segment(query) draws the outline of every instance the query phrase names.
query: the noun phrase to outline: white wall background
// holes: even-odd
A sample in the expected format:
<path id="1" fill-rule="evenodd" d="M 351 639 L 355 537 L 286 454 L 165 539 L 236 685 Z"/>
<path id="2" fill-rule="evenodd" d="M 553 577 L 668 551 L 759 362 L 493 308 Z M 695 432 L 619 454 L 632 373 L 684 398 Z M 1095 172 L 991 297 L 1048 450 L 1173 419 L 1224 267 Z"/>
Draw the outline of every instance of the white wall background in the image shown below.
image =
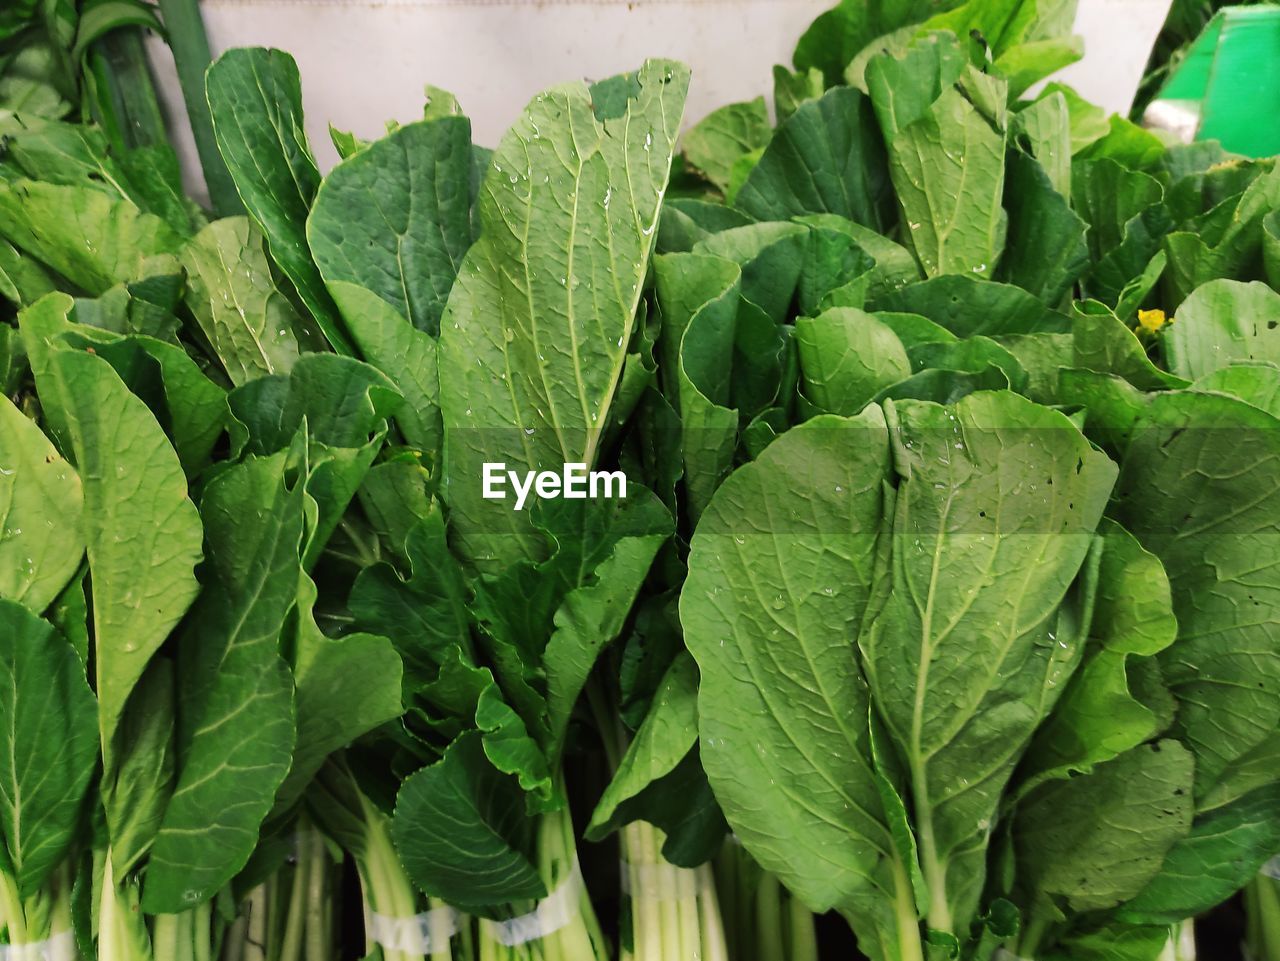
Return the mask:
<path id="1" fill-rule="evenodd" d="M 634 68 L 646 57 L 668 57 L 689 63 L 694 73 L 685 120 L 692 123 L 720 105 L 772 92 L 771 65 L 789 62 L 796 41 L 811 21 L 836 0 L 204 0 L 202 6 L 214 53 L 239 45 L 274 46 L 291 52 L 300 66 L 309 137 L 322 169 L 337 161 L 327 133 L 329 123 L 367 138 L 379 135 L 388 119 L 408 121 L 421 116 L 425 83 L 454 91 L 472 122 L 477 142 L 492 146 L 538 90 L 566 80 L 600 78 Z M 1127 110 L 1170 0 L 1081 0 L 1076 30 L 1086 37 L 1086 59 L 1061 75 L 1087 98 L 1119 112 Z M 162 93 L 175 120 L 186 121 L 176 76 L 163 44 L 153 40 L 152 49 Z M 198 170 L 185 121 L 184 168 Z"/>

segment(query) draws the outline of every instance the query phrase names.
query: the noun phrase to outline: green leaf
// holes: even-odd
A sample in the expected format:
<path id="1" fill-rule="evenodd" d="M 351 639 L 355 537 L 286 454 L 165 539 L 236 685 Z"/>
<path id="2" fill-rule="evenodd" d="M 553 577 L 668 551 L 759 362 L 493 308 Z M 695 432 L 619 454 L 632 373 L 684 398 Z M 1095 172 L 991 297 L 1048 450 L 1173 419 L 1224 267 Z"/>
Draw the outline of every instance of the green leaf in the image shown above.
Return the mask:
<path id="1" fill-rule="evenodd" d="M 1069 118 L 1070 140 L 1070 151 L 1073 156 L 1081 153 L 1090 145 L 1106 136 L 1110 129 L 1107 113 L 1104 109 L 1084 99 L 1073 88 L 1061 83 L 1055 82 L 1046 85 L 1036 98 L 1037 102 L 1060 96 L 1064 99 Z"/>
<path id="2" fill-rule="evenodd" d="M 446 897 L 458 907 L 487 915 L 487 906 L 514 900 L 544 897 L 548 892 L 529 856 L 531 844 L 522 795 L 513 778 L 500 774 L 485 757 L 479 734 L 464 734 L 450 746 L 442 760 L 408 778 L 399 789 L 392 832 L 397 852 L 414 883 L 429 896 Z"/>
<path id="3" fill-rule="evenodd" d="M 185 300 L 201 330 L 234 384 L 239 385 L 265 374 L 288 373 L 300 352 L 298 333 L 303 324 L 288 298 L 276 287 L 260 234 L 244 216 L 216 220 L 200 231 L 184 248 L 181 259 L 188 279 Z"/>
<path id="4" fill-rule="evenodd" d="M 1127 923 L 1148 924 L 1173 924 L 1217 906 L 1243 887 L 1274 854 L 1280 844 L 1280 785 L 1272 783 L 1249 794 L 1235 802 L 1198 815 L 1189 835 L 1170 851 L 1163 868 L 1150 885 L 1117 913 Z"/>
<path id="5" fill-rule="evenodd" d="M 1210 213 L 1211 223 L 1192 223 L 1189 230 L 1169 234 L 1164 240 L 1170 260 L 1170 269 L 1166 277 L 1168 306 L 1175 307 L 1201 285 L 1213 279 L 1240 276 L 1242 272 L 1252 269 L 1264 253 L 1264 222 L 1280 205 L 1280 167 L 1273 166 L 1270 170 L 1257 176 L 1239 198 L 1225 201 Z"/>
<path id="6" fill-rule="evenodd" d="M 559 762 L 573 709 L 603 648 L 619 636 L 657 552 L 670 536 L 671 520 L 655 497 L 645 490 L 628 490 L 628 512 L 635 527 L 619 538 L 610 551 L 583 582 L 565 595 L 554 616 L 554 630 L 544 648 L 541 666 L 546 676 L 546 709 L 550 740 L 548 753 L 553 766 Z"/>
<path id="7" fill-rule="evenodd" d="M 759 221 L 786 220 L 808 214 L 836 214 L 876 230 L 884 230 L 892 221 L 889 177 L 871 103 L 861 92 L 849 87 L 837 87 L 816 100 L 802 104 L 779 127 L 735 198 L 735 205 Z"/>
<path id="8" fill-rule="evenodd" d="M 257 842 L 259 830 L 288 771 L 295 743 L 294 682 L 279 652 L 281 633 L 297 599 L 304 495 L 301 483 L 287 483 L 287 451 L 268 457 L 253 457 L 218 474 L 207 486 L 201 502 L 211 576 L 181 641 L 179 666 L 184 722 L 179 738 L 179 777 L 149 859 L 142 902 L 148 912 L 175 913 L 208 900 L 245 865 Z"/>
<path id="9" fill-rule="evenodd" d="M 433 678 L 438 666 L 452 650 L 470 651 L 468 596 L 461 569 L 448 552 L 444 521 L 437 507 L 411 528 L 404 549 L 408 567 L 407 576 L 402 576 L 389 564 L 379 564 L 363 569 L 353 587 L 349 603 L 359 625 L 390 638 L 404 661 L 407 672 L 414 678 Z"/>
<path id="10" fill-rule="evenodd" d="M 1142 548 L 1136 538 L 1109 519 L 1100 526 L 1103 544 L 1089 652 L 1049 719 L 1038 732 L 1021 771 L 1025 788 L 1047 778 L 1091 770 L 1096 764 L 1116 757 L 1159 735 L 1172 720 L 1173 702 L 1162 684 L 1153 657 L 1173 644 L 1177 630 L 1168 578 L 1159 559 Z"/>
<path id="11" fill-rule="evenodd" d="M 440 317 L 464 254 L 471 245 L 471 126 L 465 117 L 447 117 L 404 125 L 337 166 L 321 183 L 306 229 L 312 255 L 330 291 L 338 281 L 366 288 L 389 304 L 413 326 L 434 336 L 439 333 Z"/>
<path id="12" fill-rule="evenodd" d="M 1084 39 L 1080 37 L 1046 39 L 1019 44 L 1000 53 L 995 59 L 994 68 L 1008 82 L 1010 99 L 1018 98 L 1038 82 L 1083 58 L 1085 51 Z"/>
<path id="13" fill-rule="evenodd" d="M 879 408 L 871 408 L 858 418 L 817 417 L 786 433 L 721 485 L 694 536 L 680 611 L 688 645 L 700 668 L 699 717 L 703 765 L 731 826 L 751 855 L 816 911 L 836 907 L 855 922 L 864 945 L 897 941 L 889 913 L 896 892 L 890 865 L 894 852 L 870 760 L 867 690 L 849 647 L 871 593 L 876 545 L 890 460 L 887 431 Z"/>
<path id="14" fill-rule="evenodd" d="M 742 297 L 756 307 L 775 323 L 783 323 L 787 316 L 807 251 L 809 231 L 798 224 L 778 222 L 754 223 L 716 233 L 699 242 L 693 249 L 693 253 L 714 255 L 737 263 L 742 269 Z"/>
<path id="15" fill-rule="evenodd" d="M 1072 200 L 1075 210 L 1089 225 L 1088 241 L 1091 255 L 1095 261 L 1122 244 L 1129 222 L 1149 208 L 1161 202 L 1165 191 L 1154 177 L 1125 167 L 1110 158 L 1103 157 L 1095 160 L 1080 160 L 1072 165 Z"/>
<path id="16" fill-rule="evenodd" d="M 1280 210 L 1276 210 L 1267 216 L 1263 222 L 1263 256 L 1266 278 L 1273 288 L 1280 288 Z"/>
<path id="17" fill-rule="evenodd" d="M 867 78 L 872 100 L 889 150 L 889 168 L 907 230 L 905 237 L 928 277 L 954 273 L 992 276 L 1004 247 L 1005 214 L 1001 205 L 1004 193 L 1004 161 L 1007 136 L 1006 94 L 1004 82 L 963 64 L 965 58 L 956 40 L 944 34 L 931 34 L 913 44 L 904 60 L 878 55 L 868 66 Z"/>
<path id="18" fill-rule="evenodd" d="M 1012 334 L 1053 333 L 1070 330 L 1070 322 L 1067 317 L 1048 308 L 1036 297 L 1018 287 L 979 279 L 970 275 L 949 275 L 934 278 L 884 293 L 871 299 L 869 307 L 876 312 L 896 312 L 923 316 L 961 338 L 982 335 L 993 337 Z"/>
<path id="19" fill-rule="evenodd" d="M 739 306 L 741 271 L 735 264 L 722 258 L 693 254 L 668 254 L 655 259 L 656 292 L 662 314 L 661 369 L 675 372 L 675 385 L 667 390 L 670 401 L 679 417 L 680 449 L 690 517 L 694 524 L 731 466 L 738 428 L 738 414 L 728 406 L 731 382 L 736 314 Z"/>
<path id="20" fill-rule="evenodd" d="M 37 614 L 45 611 L 78 570 L 85 548 L 81 526 L 83 495 L 80 478 L 60 456 L 39 428 L 5 397 L 0 397 L 0 516 L 4 521 L 0 533 L 0 598 L 21 603 Z"/>
<path id="21" fill-rule="evenodd" d="M 853 308 L 833 308 L 813 318 L 803 317 L 797 319 L 795 327 L 804 396 L 820 411 L 848 416 L 858 414 L 881 390 L 909 377 L 912 372 L 911 364 L 901 342 L 891 329 L 869 314 Z"/>
<path id="22" fill-rule="evenodd" d="M 126 877 L 146 854 L 160 828 L 165 810 L 173 791 L 176 760 L 175 735 L 176 719 L 174 661 L 159 655 L 151 661 L 130 698 L 120 724 L 117 756 L 101 787 L 102 802 L 111 843 L 111 868 L 116 877 Z"/>
<path id="23" fill-rule="evenodd" d="M 1050 306 L 1059 304 L 1089 267 L 1089 250 L 1086 240 L 1086 224 L 1069 206 L 1066 198 L 1056 190 L 1044 168 L 1032 157 L 1015 150 L 1009 154 L 1006 183 L 1005 204 L 1009 212 L 1009 225 L 1006 251 L 998 270 L 998 278 L 1023 288 Z"/>
<path id="24" fill-rule="evenodd" d="M 686 161 L 723 192 L 728 188 L 731 168 L 740 157 L 768 145 L 772 132 L 763 96 L 752 101 L 727 105 L 712 112 L 691 128 L 685 135 L 682 146 Z"/>
<path id="25" fill-rule="evenodd" d="M 1253 364 L 1236 363 L 1218 369 L 1195 381 L 1191 389 L 1198 391 L 1224 393 L 1238 398 L 1280 419 L 1280 369 L 1274 365 L 1262 363 Z"/>
<path id="26" fill-rule="evenodd" d="M 298 626 L 292 665 L 294 682 L 297 733 L 291 768 L 276 800 L 277 809 L 297 799 L 329 756 L 380 725 L 398 718 L 404 711 L 401 694 L 402 668 L 400 657 L 386 636 L 355 632 L 336 638 L 326 637 L 316 625 L 313 610 L 317 591 L 310 577 L 300 573 L 297 614 Z"/>
<path id="27" fill-rule="evenodd" d="M 1038 406 L 1013 393 L 973 393 L 950 408 L 911 400 L 888 406 L 898 481 L 887 569 L 883 570 L 878 604 L 868 610 L 858 639 L 873 700 L 910 776 L 910 801 L 931 900 L 931 928 L 963 933 L 976 915 L 983 883 L 985 844 L 1005 787 L 1021 754 L 1081 657 L 1089 591 L 1077 600 L 1067 594 L 1085 564 L 1117 470 L 1061 413 Z M 999 465 L 1016 465 L 1014 477 L 1005 479 Z"/>
<path id="28" fill-rule="evenodd" d="M 773 71 L 775 113 L 780 124 L 790 117 L 802 104 L 820 98 L 824 89 L 824 81 L 821 71 L 814 68 L 794 73 L 782 65 L 774 64 Z"/>
<path id="29" fill-rule="evenodd" d="M 1067 98 L 1059 91 L 1022 107 L 1013 117 L 1013 137 L 1025 146 L 1047 174 L 1055 190 L 1064 197 L 1070 198 L 1072 151 L 1070 117 Z"/>
<path id="30" fill-rule="evenodd" d="M 1075 303 L 1075 322 L 1073 328 L 1074 366 L 1099 372 L 1119 375 L 1141 389 L 1155 390 L 1186 385 L 1186 381 L 1159 368 L 1152 362 L 1138 336 L 1108 309 L 1094 300 Z"/>
<path id="31" fill-rule="evenodd" d="M 78 61 L 95 41 L 113 31 L 128 26 L 142 27 L 163 35 L 164 30 L 152 7 L 138 0 L 90 0 L 84 4 L 78 20 L 75 44 L 70 53 L 72 61 Z"/>
<path id="32" fill-rule="evenodd" d="M 1236 761 L 1270 738 L 1280 723 L 1280 648 L 1273 640 L 1280 611 L 1280 567 L 1269 548 L 1280 492 L 1269 465 L 1280 453 L 1276 419 L 1243 402 L 1221 394 L 1177 392 L 1153 395 L 1141 414 L 1125 448 L 1113 515 L 1163 562 L 1170 584 L 1179 630 L 1178 640 L 1159 656 L 1161 670 L 1180 708 L 1172 730 L 1196 755 L 1196 797 L 1212 789 Z"/>
<path id="33" fill-rule="evenodd" d="M 163 220 L 141 211 L 129 201 L 115 199 L 97 189 L 21 180 L 10 183 L 0 182 L 0 232 L 18 247 L 93 296 L 101 295 L 114 285 L 142 278 L 147 258 L 178 253 L 182 240 Z"/>
<path id="34" fill-rule="evenodd" d="M 582 83 L 558 87 L 534 99 L 495 153 L 479 198 L 481 236 L 464 259 L 442 322 L 440 395 L 445 429 L 445 492 L 460 554 L 481 567 L 497 567 L 539 552 L 526 514 L 481 496 L 481 464 L 503 462 L 508 469 L 539 470 L 566 463 L 594 463 L 633 328 L 668 174 L 688 78 L 686 69 L 670 62 L 650 61 L 635 76 L 635 95 L 627 101 L 625 114 L 602 122 L 594 116 L 590 93 Z"/>
<path id="35" fill-rule="evenodd" d="M 13 600 L 0 599 L 0 744 L 0 835 L 5 843 L 0 862 L 13 878 L 20 898 L 35 898 L 46 878 L 67 854 L 81 824 L 85 795 L 98 761 L 94 698 L 85 679 L 83 665 L 69 643 L 46 622 Z"/>
<path id="36" fill-rule="evenodd" d="M 370 291 L 345 282 L 336 281 L 330 284 L 330 292 L 342 313 L 357 348 L 368 364 L 380 371 L 393 383 L 405 400 L 395 413 L 395 421 L 405 440 L 423 452 L 434 456 L 440 447 L 442 430 L 440 421 L 437 358 L 437 341 L 427 333 L 414 327 L 387 302 Z"/>
<path id="37" fill-rule="evenodd" d="M 798 42 L 793 60 L 797 69 L 804 71 L 816 68 L 822 72 L 829 87 L 842 83 L 845 67 L 865 47 L 884 35 L 906 26 L 923 22 L 940 7 L 936 0 L 888 0 L 873 4 L 857 0 L 842 0 L 837 7 L 817 18 Z M 956 5 L 954 0 L 940 4 L 947 7 Z"/>
<path id="38" fill-rule="evenodd" d="M 201 520 L 187 494 L 187 482 L 177 456 L 146 404 L 131 393 L 107 361 L 86 352 L 66 349 L 54 353 L 44 377 L 37 373 L 37 387 L 45 407 L 56 406 L 63 412 L 84 491 L 84 531 L 91 578 L 99 725 L 107 767 L 111 770 L 112 742 L 127 699 L 154 654 L 191 605 L 199 590 L 193 571 L 201 556 Z"/>
<path id="39" fill-rule="evenodd" d="M 618 768 L 596 807 L 585 833 L 587 840 L 599 841 L 627 822 L 619 816 L 619 808 L 651 785 L 670 774 L 695 745 L 698 737 L 698 716 L 697 712 L 698 674 L 696 664 L 687 653 L 681 652 L 671 664 L 654 695 L 650 708 L 619 764 Z"/>
<path id="40" fill-rule="evenodd" d="M 307 245 L 306 222 L 321 179 L 306 139 L 297 66 L 287 53 L 261 48 L 236 48 L 224 53 L 206 72 L 206 87 L 218 147 L 247 211 L 266 238 L 272 258 L 290 280 L 328 342 L 340 353 L 351 353 L 350 345 Z"/>
<path id="41" fill-rule="evenodd" d="M 1180 306 L 1173 322 L 1163 331 L 1161 340 L 1170 369 L 1182 377 L 1195 380 L 1235 362 L 1259 362 L 1280 363 L 1280 294 L 1262 282 L 1242 283 L 1230 280 L 1216 280 L 1199 287 Z"/>
<path id="42" fill-rule="evenodd" d="M 1018 806 L 1013 833 L 1018 859 L 1019 881 L 1035 902 L 1051 899 L 1066 905 L 1074 912 L 1101 911 L 1133 898 L 1159 873 L 1168 851 L 1190 831 L 1193 809 L 1190 791 L 1194 761 L 1192 755 L 1176 741 L 1167 740 L 1139 747 L 1097 767 L 1092 773 L 1043 785 Z"/>

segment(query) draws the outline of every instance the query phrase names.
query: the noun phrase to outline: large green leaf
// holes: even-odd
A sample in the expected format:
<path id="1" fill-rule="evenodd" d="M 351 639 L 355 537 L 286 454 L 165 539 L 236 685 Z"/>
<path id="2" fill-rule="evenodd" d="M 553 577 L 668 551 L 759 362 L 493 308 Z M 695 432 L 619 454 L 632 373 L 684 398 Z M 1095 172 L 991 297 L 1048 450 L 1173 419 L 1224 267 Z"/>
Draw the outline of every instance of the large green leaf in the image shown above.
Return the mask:
<path id="1" fill-rule="evenodd" d="M 959 42 L 945 34 L 930 34 L 913 44 L 905 57 L 898 60 L 887 54 L 873 58 L 867 69 L 869 91 L 889 150 L 889 168 L 907 231 L 904 235 L 928 277 L 960 272 L 992 277 L 1004 247 L 1006 222 L 1003 206 L 1007 120 L 1005 83 L 968 65 Z"/>
<path id="2" fill-rule="evenodd" d="M 0 598 L 20 602 L 36 613 L 43 612 L 68 583 L 78 568 L 85 550 L 81 525 L 83 494 L 80 479 L 31 419 L 26 416 L 5 397 L 0 397 L 0 519 Z"/>
<path id="3" fill-rule="evenodd" d="M 307 245 L 306 221 L 321 179 L 305 136 L 298 69 L 292 58 L 282 51 L 259 48 L 235 48 L 222 55 L 206 72 L 206 88 L 218 147 L 248 213 L 266 237 L 272 258 L 295 287 L 328 342 L 339 352 L 350 353 L 350 345 Z"/>
<path id="4" fill-rule="evenodd" d="M 877 230 L 883 230 L 891 223 L 889 175 L 870 100 L 853 87 L 836 87 L 817 100 L 802 104 L 790 117 L 783 121 L 736 197 L 734 204 L 758 220 L 786 220 L 806 214 L 836 214 Z"/>
<path id="5" fill-rule="evenodd" d="M 445 496 L 463 556 L 482 566 L 497 566 L 538 553 L 526 513 L 512 511 L 509 503 L 482 498 L 481 464 L 502 461 L 508 469 L 545 470 L 567 463 L 594 463 L 633 328 L 677 133 L 688 79 L 687 69 L 666 61 L 650 61 L 635 76 L 625 112 L 601 121 L 593 114 L 591 92 L 582 84 L 557 87 L 535 98 L 495 152 L 478 201 L 482 235 L 464 259 L 442 322 L 440 394 L 445 430 Z"/>
<path id="6" fill-rule="evenodd" d="M 217 220 L 200 231 L 183 249 L 182 260 L 187 276 L 186 301 L 201 330 L 236 386 L 261 375 L 288 372 L 300 353 L 299 334 L 301 320 L 287 297 L 276 287 L 260 234 L 244 216 Z"/>
<path id="7" fill-rule="evenodd" d="M 699 716 L 702 761 L 727 819 L 751 855 L 816 910 L 838 908 L 853 921 L 865 946 L 898 941 L 891 910 L 903 884 L 894 878 L 895 853 L 871 760 L 868 695 L 851 646 L 870 594 L 891 452 L 881 409 L 872 407 L 861 418 L 818 417 L 786 433 L 722 484 L 695 533 L 680 609 L 687 642 L 700 667 Z M 913 929 L 916 910 L 907 908 Z"/>
<path id="8" fill-rule="evenodd" d="M 1244 361 L 1280 363 L 1280 294 L 1262 282 L 1242 283 L 1231 280 L 1214 280 L 1198 288 L 1179 306 L 1175 319 L 1161 335 L 1167 361 L 1172 372 L 1188 379 L 1199 379 L 1229 364 Z"/>
<path id="9" fill-rule="evenodd" d="M 878 605 L 868 611 L 859 640 L 874 703 L 909 772 L 912 809 L 930 894 L 930 927 L 961 936 L 976 914 L 983 881 L 986 840 L 1014 765 L 1082 656 L 1088 604 L 1087 590 L 1077 612 L 1066 596 L 1086 560 L 1117 470 L 1064 416 L 1011 393 L 975 393 L 951 407 L 900 401 L 890 407 L 898 485 L 890 550 Z"/>
<path id="10" fill-rule="evenodd" d="M 101 737 L 109 769 L 113 736 L 126 701 L 150 659 L 192 603 L 199 590 L 193 569 L 201 556 L 201 521 L 187 494 L 187 482 L 177 456 L 151 412 L 127 387 L 107 361 L 86 351 L 65 349 L 55 352 L 43 377 L 37 373 L 37 386 L 46 408 L 55 405 L 64 415 L 84 490 L 84 529 L 91 579 L 96 677 Z"/>
<path id="11" fill-rule="evenodd" d="M 1196 754 L 1196 797 L 1210 792 L 1235 762 L 1268 740 L 1280 724 L 1280 563 L 1274 519 L 1280 508 L 1280 484 L 1272 467 L 1280 455 L 1278 421 L 1262 411 L 1228 395 L 1174 392 L 1154 395 L 1142 413 L 1126 447 L 1113 510 L 1117 519 L 1163 562 L 1169 578 L 1178 626 L 1178 640 L 1158 657 L 1165 678 L 1180 707 L 1172 731 Z"/>
<path id="12" fill-rule="evenodd" d="M 304 491 L 301 482 L 287 483 L 288 453 L 252 458 L 221 472 L 207 487 L 201 503 L 211 570 L 209 582 L 181 640 L 179 663 L 184 723 L 180 732 L 178 781 L 150 856 L 143 901 L 150 912 L 175 913 L 208 900 L 244 866 L 257 842 L 259 829 L 288 771 L 295 742 L 294 684 L 279 651 L 280 634 L 297 599 Z"/>
<path id="13" fill-rule="evenodd" d="M 98 760 L 94 697 L 85 679 L 83 665 L 70 644 L 49 624 L 21 605 L 8 599 L 0 599 L 0 836 L 4 843 L 0 864 L 16 882 L 19 897 L 33 898 L 48 875 L 66 855 L 82 819 L 84 797 Z"/>
<path id="14" fill-rule="evenodd" d="M 394 307 L 413 326 L 434 335 L 439 332 L 440 318 L 464 254 L 471 245 L 471 128 L 466 117 L 452 116 L 405 125 L 340 164 L 325 178 L 318 192 L 307 228 L 312 254 L 328 286 L 341 281 L 368 289 Z"/>

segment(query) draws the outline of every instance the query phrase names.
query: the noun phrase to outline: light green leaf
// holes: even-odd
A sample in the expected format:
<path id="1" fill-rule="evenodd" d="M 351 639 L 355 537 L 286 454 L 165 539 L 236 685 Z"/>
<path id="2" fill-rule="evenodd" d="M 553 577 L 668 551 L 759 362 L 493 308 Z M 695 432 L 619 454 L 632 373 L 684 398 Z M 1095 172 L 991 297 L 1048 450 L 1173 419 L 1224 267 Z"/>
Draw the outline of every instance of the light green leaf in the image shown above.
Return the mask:
<path id="1" fill-rule="evenodd" d="M 1162 342 L 1170 369 L 1176 374 L 1192 380 L 1198 379 L 1234 362 L 1257 362 L 1280 363 L 1280 294 L 1262 282 L 1242 283 L 1231 280 L 1216 280 L 1201 286 L 1182 303 L 1172 323 L 1162 333 Z"/>
<path id="2" fill-rule="evenodd" d="M 870 596 L 890 458 L 887 430 L 878 407 L 857 418 L 818 417 L 787 432 L 723 483 L 695 532 L 680 609 L 686 640 L 702 672 L 698 706 L 702 763 L 731 826 L 756 861 L 783 881 L 813 910 L 839 909 L 856 924 L 863 946 L 897 941 L 890 913 L 896 892 L 891 866 L 894 852 L 870 760 L 867 690 L 849 647 Z"/>
<path id="3" fill-rule="evenodd" d="M 200 231 L 185 247 L 181 259 L 187 275 L 186 301 L 202 331 L 234 384 L 239 385 L 264 374 L 287 373 L 300 353 L 298 331 L 303 324 L 289 300 L 275 285 L 261 236 L 245 216 L 216 220 Z"/>
<path id="4" fill-rule="evenodd" d="M 84 531 L 91 578 L 99 725 L 107 766 L 110 771 L 114 734 L 126 701 L 150 659 L 188 609 L 199 590 L 193 571 L 201 556 L 201 521 L 188 497 L 187 483 L 177 456 L 151 412 L 126 386 L 107 361 L 88 352 L 66 349 L 54 353 L 43 377 L 37 372 L 37 387 L 46 407 L 56 406 L 63 412 L 84 491 Z"/>
<path id="5" fill-rule="evenodd" d="M 992 276 L 1004 247 L 1005 219 L 1002 203 L 1004 188 L 1004 157 L 1007 138 L 1006 94 L 1004 82 L 963 64 L 965 57 L 957 41 L 942 34 L 931 34 L 913 44 L 905 60 L 880 55 L 869 63 L 867 77 L 872 100 L 889 150 L 890 171 L 907 231 L 905 236 L 927 276 L 958 273 Z"/>
<path id="6" fill-rule="evenodd" d="M 18 603 L 2 598 L 0 602 L 0 752 L 0 836 L 4 843 L 0 860 L 21 898 L 35 898 L 50 871 L 66 856 L 83 818 L 84 797 L 98 762 L 94 698 L 85 679 L 83 665 L 69 643 L 52 626 Z"/>
<path id="7" fill-rule="evenodd" d="M 768 145 L 772 132 L 763 96 L 752 101 L 727 105 L 712 112 L 691 128 L 685 135 L 682 147 L 687 162 L 723 192 L 728 189 L 731 169 L 738 158 Z"/>
<path id="8" fill-rule="evenodd" d="M 365 288 L 388 303 L 413 326 L 434 336 L 439 332 L 440 318 L 463 256 L 471 244 L 471 127 L 465 117 L 446 117 L 404 125 L 337 166 L 322 182 L 306 228 L 314 260 L 331 291 L 337 281 Z"/>
<path id="9" fill-rule="evenodd" d="M 65 186 L 25 180 L 0 184 L 0 232 L 14 245 L 39 260 L 91 295 L 100 295 L 116 284 L 142 278 L 147 258 L 178 253 L 182 240 L 162 219 L 142 212 L 128 200 L 118 200 L 101 191 L 90 187 Z"/>
<path id="10" fill-rule="evenodd" d="M 795 330 L 804 396 L 820 411 L 848 416 L 858 414 L 880 391 L 910 376 L 912 367 L 902 343 L 891 329 L 871 315 L 854 308 L 833 308 L 814 318 L 804 317 L 796 319 Z"/>
<path id="11" fill-rule="evenodd" d="M 478 201 L 482 234 L 464 260 L 442 321 L 440 394 L 445 430 L 445 491 L 459 552 L 480 567 L 497 567 L 539 553 L 526 513 L 512 511 L 509 503 L 481 498 L 481 464 L 498 461 L 515 470 L 546 469 L 566 463 L 593 464 L 621 373 L 645 277 L 688 80 L 687 69 L 667 61 L 650 61 L 635 75 L 633 94 L 622 115 L 601 121 L 592 112 L 591 92 L 581 83 L 554 88 L 534 100 L 495 152 Z"/>
<path id="12" fill-rule="evenodd" d="M 1280 367 L 1265 363 L 1234 363 L 1229 366 L 1221 367 L 1195 381 L 1190 389 L 1198 391 L 1224 393 L 1238 398 L 1280 419 Z"/>
<path id="13" fill-rule="evenodd" d="M 222 55 L 206 72 L 206 89 L 219 151 L 249 214 L 265 236 L 273 259 L 292 283 L 326 339 L 339 353 L 350 353 L 350 345 L 309 250 L 305 223 L 321 179 L 305 136 L 298 69 L 292 58 L 282 51 L 259 48 L 235 48 Z"/>
<path id="14" fill-rule="evenodd" d="M 37 614 L 42 613 L 62 591 L 79 567 L 85 548 L 81 527 L 83 493 L 80 479 L 37 426 L 5 397 L 0 396 L 0 519 L 0 598 L 20 602 Z"/>
<path id="15" fill-rule="evenodd" d="M 1015 139 L 1025 138 L 1031 153 L 1047 174 L 1055 190 L 1064 197 L 1070 198 L 1072 152 L 1070 118 L 1067 98 L 1060 92 L 1055 92 L 1021 108 L 1013 117 Z"/>

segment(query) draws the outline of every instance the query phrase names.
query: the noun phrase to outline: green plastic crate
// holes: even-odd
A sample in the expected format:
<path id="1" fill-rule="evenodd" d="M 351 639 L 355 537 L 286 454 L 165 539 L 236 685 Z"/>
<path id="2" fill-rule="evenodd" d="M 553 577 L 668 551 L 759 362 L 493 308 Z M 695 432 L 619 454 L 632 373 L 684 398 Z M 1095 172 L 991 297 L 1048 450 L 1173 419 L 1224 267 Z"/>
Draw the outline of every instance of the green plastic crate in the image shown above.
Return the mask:
<path id="1" fill-rule="evenodd" d="M 1196 139 L 1220 141 L 1225 149 L 1248 156 L 1261 157 L 1280 154 L 1280 4 L 1224 8 L 1216 15 L 1190 49 L 1148 111 L 1148 117 L 1181 117 Z"/>

